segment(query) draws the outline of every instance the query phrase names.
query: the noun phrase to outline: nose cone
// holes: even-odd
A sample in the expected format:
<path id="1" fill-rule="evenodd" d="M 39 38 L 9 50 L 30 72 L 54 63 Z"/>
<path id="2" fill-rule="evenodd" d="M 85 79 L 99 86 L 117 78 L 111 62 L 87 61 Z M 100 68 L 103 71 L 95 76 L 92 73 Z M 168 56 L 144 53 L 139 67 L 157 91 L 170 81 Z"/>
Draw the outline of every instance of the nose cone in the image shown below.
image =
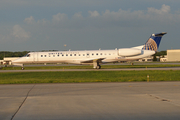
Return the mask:
<path id="1" fill-rule="evenodd" d="M 15 65 L 21 66 L 23 63 L 23 58 L 19 58 L 19 59 L 14 60 L 13 59 L 12 64 Z"/>
<path id="2" fill-rule="evenodd" d="M 14 63 L 18 63 L 19 62 L 19 58 L 12 61 L 13 65 Z"/>

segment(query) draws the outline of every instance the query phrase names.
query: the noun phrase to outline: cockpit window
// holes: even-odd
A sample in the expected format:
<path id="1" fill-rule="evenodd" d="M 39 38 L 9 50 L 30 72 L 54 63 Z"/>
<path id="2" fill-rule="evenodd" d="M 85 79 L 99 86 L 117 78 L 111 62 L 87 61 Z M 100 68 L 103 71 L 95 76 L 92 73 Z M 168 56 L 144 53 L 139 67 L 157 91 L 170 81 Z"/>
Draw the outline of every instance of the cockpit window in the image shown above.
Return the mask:
<path id="1" fill-rule="evenodd" d="M 26 54 L 25 57 L 30 57 L 30 54 Z"/>

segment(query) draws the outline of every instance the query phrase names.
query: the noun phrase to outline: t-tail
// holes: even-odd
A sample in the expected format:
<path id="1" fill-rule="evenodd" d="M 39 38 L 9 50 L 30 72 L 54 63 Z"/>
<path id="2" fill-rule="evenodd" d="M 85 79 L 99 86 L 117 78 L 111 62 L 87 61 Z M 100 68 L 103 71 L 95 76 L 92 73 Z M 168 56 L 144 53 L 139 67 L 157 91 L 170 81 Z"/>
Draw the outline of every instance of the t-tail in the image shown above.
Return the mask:
<path id="1" fill-rule="evenodd" d="M 168 33 L 165 32 L 160 33 L 152 34 L 148 40 L 145 44 L 143 48 L 141 49 L 145 50 L 148 50 L 157 51 L 159 47 L 161 40 L 162 36 Z"/>

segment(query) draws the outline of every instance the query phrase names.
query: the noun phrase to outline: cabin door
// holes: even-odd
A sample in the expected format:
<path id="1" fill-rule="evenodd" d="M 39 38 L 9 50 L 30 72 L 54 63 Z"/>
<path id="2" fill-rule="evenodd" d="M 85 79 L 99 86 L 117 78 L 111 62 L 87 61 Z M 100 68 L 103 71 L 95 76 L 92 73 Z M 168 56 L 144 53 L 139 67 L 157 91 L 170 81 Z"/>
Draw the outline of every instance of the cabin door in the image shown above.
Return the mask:
<path id="1" fill-rule="evenodd" d="M 37 62 L 38 60 L 38 52 L 35 52 L 34 55 L 34 62 Z"/>

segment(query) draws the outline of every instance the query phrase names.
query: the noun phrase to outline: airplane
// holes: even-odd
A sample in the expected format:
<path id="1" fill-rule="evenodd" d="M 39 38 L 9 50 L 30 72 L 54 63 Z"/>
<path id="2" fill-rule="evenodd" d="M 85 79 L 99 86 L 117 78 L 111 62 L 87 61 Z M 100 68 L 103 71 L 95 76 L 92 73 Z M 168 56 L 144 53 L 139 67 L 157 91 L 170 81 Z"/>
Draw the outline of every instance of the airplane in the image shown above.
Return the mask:
<path id="1" fill-rule="evenodd" d="M 101 69 L 101 64 L 116 62 L 121 61 L 131 61 L 136 60 L 150 56 L 156 53 L 158 49 L 163 35 L 168 34 L 165 32 L 160 33 L 152 34 L 150 37 L 144 45 L 128 48 L 123 48 L 111 50 L 94 50 L 74 51 L 67 51 L 39 52 L 31 52 L 24 56 L 20 58 L 13 61 L 12 62 L 13 65 L 17 65 L 22 67 L 22 70 L 24 70 L 24 64 L 29 64 L 42 63 L 46 64 L 47 63 L 62 63 L 81 64 L 88 64 L 93 65 L 93 68 L 97 69 Z"/>

